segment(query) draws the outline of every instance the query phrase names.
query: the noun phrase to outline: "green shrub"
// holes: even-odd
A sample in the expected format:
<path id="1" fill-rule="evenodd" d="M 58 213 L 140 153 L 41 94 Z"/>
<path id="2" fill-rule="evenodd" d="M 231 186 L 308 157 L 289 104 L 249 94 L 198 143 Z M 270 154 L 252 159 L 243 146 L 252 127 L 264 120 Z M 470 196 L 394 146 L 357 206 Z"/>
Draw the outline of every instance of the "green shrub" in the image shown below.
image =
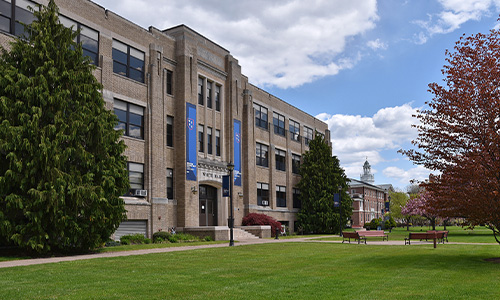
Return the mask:
<path id="1" fill-rule="evenodd" d="M 210 236 L 205 236 L 204 239 L 204 241 L 211 242 L 209 241 L 214 241 L 214 239 Z"/>
<path id="2" fill-rule="evenodd" d="M 123 245 L 144 244 L 148 244 L 151 243 L 151 240 L 145 237 L 141 234 L 135 234 L 133 235 L 125 235 L 120 238 L 120 243 Z"/>
<path id="3" fill-rule="evenodd" d="M 112 247 L 119 246 L 122 244 L 118 241 L 110 240 L 105 243 L 105 247 Z"/>
<path id="4" fill-rule="evenodd" d="M 170 242 L 170 237 L 171 239 L 172 234 L 166 231 L 158 231 L 153 234 L 153 242 L 155 243 L 159 243 Z"/>

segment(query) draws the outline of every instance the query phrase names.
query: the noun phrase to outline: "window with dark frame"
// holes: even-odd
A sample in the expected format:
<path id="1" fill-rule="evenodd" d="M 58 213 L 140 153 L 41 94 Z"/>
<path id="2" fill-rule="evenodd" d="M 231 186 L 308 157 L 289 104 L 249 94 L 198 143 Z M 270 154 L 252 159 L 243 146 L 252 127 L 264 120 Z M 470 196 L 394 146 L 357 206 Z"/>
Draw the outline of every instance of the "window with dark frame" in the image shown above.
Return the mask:
<path id="1" fill-rule="evenodd" d="M 113 67 L 113 72 L 120 75 L 124 76 L 139 82 L 144 83 L 145 57 L 145 53 L 141 51 L 123 43 L 113 39 L 112 49 Z"/>
<path id="2" fill-rule="evenodd" d="M 31 7 L 36 10 L 37 8 L 36 3 L 28 0 L 14 0 L 8 1 L 2 0 L 4 1 L 0 1 L 0 30 L 17 36 L 21 38 L 28 38 L 28 36 L 25 36 L 25 25 L 21 24 L 22 22 L 28 26 L 28 35 L 31 34 L 29 27 L 30 24 L 36 19 L 33 13 L 29 9 L 28 7 Z"/>
<path id="3" fill-rule="evenodd" d="M 297 155 L 292 153 L 292 173 L 295 174 L 300 174 L 300 168 L 301 156 Z"/>
<path id="4" fill-rule="evenodd" d="M 212 138 L 212 129 L 211 127 L 207 127 L 207 152 L 208 154 L 212 154 L 213 153 Z"/>
<path id="5" fill-rule="evenodd" d="M 204 126 L 200 124 L 198 126 L 198 135 L 199 147 L 198 151 L 200 152 L 204 152 Z"/>
<path id="6" fill-rule="evenodd" d="M 273 117 L 274 133 L 283 136 L 285 136 L 285 117 L 282 115 L 275 112 L 273 112 Z"/>
<path id="7" fill-rule="evenodd" d="M 173 72 L 169 70 L 167 70 L 166 73 L 166 93 L 169 95 L 173 95 Z"/>
<path id="8" fill-rule="evenodd" d="M 256 143 L 256 165 L 266 167 L 268 167 L 268 146 L 260 143 Z"/>
<path id="9" fill-rule="evenodd" d="M 276 168 L 277 170 L 286 171 L 286 152 L 282 150 L 278 149 L 275 149 L 275 154 Z"/>
<path id="10" fill-rule="evenodd" d="M 200 77 L 198 79 L 198 104 L 200 105 L 204 105 L 204 79 Z"/>
<path id="11" fill-rule="evenodd" d="M 129 196 L 134 196 L 135 194 L 135 190 L 143 190 L 144 188 L 144 164 L 138 163 L 128 162 L 127 164 L 129 179 L 130 188 L 129 192 Z"/>
<path id="12" fill-rule="evenodd" d="M 94 65 L 98 65 L 98 59 L 99 37 L 99 32 L 88 27 L 80 23 L 70 19 L 62 15 L 59 15 L 59 19 L 62 25 L 68 28 L 72 27 L 74 31 L 79 29 L 80 33 L 76 38 L 76 42 L 82 45 L 83 55 L 89 57 Z"/>
<path id="13" fill-rule="evenodd" d="M 297 122 L 290 119 L 289 121 L 289 125 L 290 139 L 296 141 L 300 141 L 300 124 Z"/>
<path id="14" fill-rule="evenodd" d="M 276 188 L 276 203 L 277 207 L 286 207 L 286 186 L 281 186 L 277 185 Z"/>
<path id="15" fill-rule="evenodd" d="M 174 122 L 174 118 L 171 116 L 167 116 L 166 137 L 166 145 L 170 147 L 173 147 L 173 137 L 174 129 L 173 131 Z"/>
<path id="16" fill-rule="evenodd" d="M 304 130 L 305 136 L 304 134 L 305 141 L 305 145 L 309 145 L 309 143 L 313 138 L 313 129 L 310 128 L 306 126 L 304 126 Z"/>
<path id="17" fill-rule="evenodd" d="M 216 156 L 220 156 L 221 154 L 220 136 L 220 130 L 216 129 L 215 134 L 215 152 Z"/>
<path id="18" fill-rule="evenodd" d="M 221 94 L 221 87 L 220 85 L 216 85 L 215 92 L 215 107 L 216 111 L 220 111 L 220 104 L 221 98 L 220 100 Z"/>
<path id="19" fill-rule="evenodd" d="M 124 130 L 124 136 L 127 136 L 140 139 L 144 139 L 144 108 L 140 106 L 114 99 L 114 112 L 118 119 L 118 123 L 115 127 L 115 130 Z"/>
<path id="20" fill-rule="evenodd" d="M 212 82 L 208 81 L 207 82 L 207 98 L 206 96 L 207 102 L 207 106 L 208 108 L 212 108 Z"/>
<path id="21" fill-rule="evenodd" d="M 269 185 L 265 183 L 261 183 L 257 182 L 257 204 L 260 206 L 269 206 Z"/>
<path id="22" fill-rule="evenodd" d="M 293 188 L 292 193 L 293 191 L 293 208 L 301 208 L 300 191 L 298 188 Z"/>
<path id="23" fill-rule="evenodd" d="M 167 168 L 166 187 L 166 193 L 167 199 L 174 199 L 174 195 L 173 180 L 173 169 Z"/>
<path id="24" fill-rule="evenodd" d="M 254 103 L 255 121 L 255 126 L 268 130 L 268 109 L 258 104 Z"/>

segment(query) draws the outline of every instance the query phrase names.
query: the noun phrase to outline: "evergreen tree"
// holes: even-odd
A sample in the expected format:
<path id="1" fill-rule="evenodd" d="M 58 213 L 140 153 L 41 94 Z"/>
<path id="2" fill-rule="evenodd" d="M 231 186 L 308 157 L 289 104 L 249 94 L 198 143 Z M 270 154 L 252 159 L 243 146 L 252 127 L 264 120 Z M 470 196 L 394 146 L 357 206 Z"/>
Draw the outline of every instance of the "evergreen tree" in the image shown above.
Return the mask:
<path id="1" fill-rule="evenodd" d="M 301 193 L 301 208 L 298 214 L 298 224 L 306 233 L 333 233 L 340 231 L 340 220 L 343 228 L 352 215 L 352 200 L 346 192 L 348 191 L 348 179 L 340 165 L 339 161 L 336 157 L 332 157 L 332 152 L 331 147 L 327 145 L 322 135 L 316 134 L 314 139 L 309 144 L 309 150 L 304 153 L 300 171 L 301 179 L 298 185 Z M 339 192 L 338 187 L 342 187 L 341 198 L 342 220 L 340 217 L 340 212 L 339 208 L 334 207 L 334 194 Z"/>
<path id="2" fill-rule="evenodd" d="M 81 45 L 74 43 L 77 33 L 59 23 L 58 18 L 59 11 L 53 0 L 34 12 L 36 20 L 29 26 L 32 34 L 26 33 L 27 38 L 12 41 L 10 51 L 2 50 L 0 61 L 0 237 L 31 252 L 43 253 L 53 251 L 85 251 L 102 245 L 116 229 L 125 216 L 124 201 L 118 197 L 128 189 L 128 176 L 126 170 L 126 158 L 122 155 L 126 145 L 119 139 L 121 132 L 113 130 L 117 120 L 111 111 L 106 110 L 100 90 L 101 86 L 92 74 L 94 67 L 83 55 Z"/>

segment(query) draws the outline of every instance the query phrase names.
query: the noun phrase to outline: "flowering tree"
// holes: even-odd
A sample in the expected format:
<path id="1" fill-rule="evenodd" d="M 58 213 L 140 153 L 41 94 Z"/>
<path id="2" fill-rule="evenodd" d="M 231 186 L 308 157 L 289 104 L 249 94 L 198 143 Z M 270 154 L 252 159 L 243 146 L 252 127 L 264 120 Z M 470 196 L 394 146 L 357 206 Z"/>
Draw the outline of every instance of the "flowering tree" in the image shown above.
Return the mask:
<path id="1" fill-rule="evenodd" d="M 447 50 L 447 64 L 443 68 L 444 85 L 433 83 L 429 85 L 430 91 L 435 97 L 428 103 L 429 108 L 419 111 L 417 117 L 421 124 L 416 126 L 420 134 L 413 143 L 419 149 L 400 151 L 416 163 L 439 173 L 422 186 L 431 193 L 432 198 L 428 199 L 427 207 L 431 207 L 442 217 L 463 217 L 469 225 L 487 224 L 492 231 L 498 243 L 500 232 L 500 77 L 500 30 L 492 30 L 487 34 L 478 34 L 468 37 L 462 37 L 457 43 L 453 52 Z"/>
<path id="2" fill-rule="evenodd" d="M 431 221 L 431 225 L 435 231 L 435 226 L 437 214 L 433 213 L 431 208 L 429 206 L 430 201 L 431 197 L 429 192 L 421 192 L 417 197 L 410 199 L 404 207 L 402 207 L 401 212 L 403 215 L 414 216 L 416 215 L 421 216 Z"/>

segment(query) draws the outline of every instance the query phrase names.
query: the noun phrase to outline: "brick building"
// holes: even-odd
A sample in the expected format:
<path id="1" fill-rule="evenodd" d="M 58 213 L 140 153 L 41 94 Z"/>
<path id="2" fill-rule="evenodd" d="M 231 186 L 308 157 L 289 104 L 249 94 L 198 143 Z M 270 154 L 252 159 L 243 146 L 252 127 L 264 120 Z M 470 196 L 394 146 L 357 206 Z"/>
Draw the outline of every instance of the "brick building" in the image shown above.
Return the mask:
<path id="1" fill-rule="evenodd" d="M 145 29 L 88 0 L 55 0 L 60 10 L 62 24 L 82 29 L 78 39 L 83 47 L 85 55 L 89 56 L 97 67 L 94 74 L 103 87 L 102 93 L 107 107 L 115 112 L 119 119 L 118 130 L 123 128 L 131 190 L 124 197 L 128 220 L 122 223 L 114 237 L 139 232 L 149 236 L 154 232 L 174 227 L 185 231 L 207 230 L 216 238 L 227 239 L 228 197 L 222 197 L 222 175 L 228 174 L 227 168 L 228 162 L 234 162 L 234 209 L 236 226 L 240 225 L 243 217 L 251 212 L 265 213 L 292 227 L 300 204 L 295 186 L 299 180 L 297 173 L 302 153 L 308 149 L 308 142 L 318 130 L 329 142 L 330 134 L 327 124 L 251 84 L 243 73 L 237 59 L 227 50 L 184 25 L 162 30 L 152 27 Z M 5 48 L 14 36 L 23 32 L 18 20 L 30 24 L 34 16 L 25 8 L 36 3 L 26 0 L 0 1 L 0 42 Z M 48 4 L 48 0 L 36 0 L 37 3 Z"/>

